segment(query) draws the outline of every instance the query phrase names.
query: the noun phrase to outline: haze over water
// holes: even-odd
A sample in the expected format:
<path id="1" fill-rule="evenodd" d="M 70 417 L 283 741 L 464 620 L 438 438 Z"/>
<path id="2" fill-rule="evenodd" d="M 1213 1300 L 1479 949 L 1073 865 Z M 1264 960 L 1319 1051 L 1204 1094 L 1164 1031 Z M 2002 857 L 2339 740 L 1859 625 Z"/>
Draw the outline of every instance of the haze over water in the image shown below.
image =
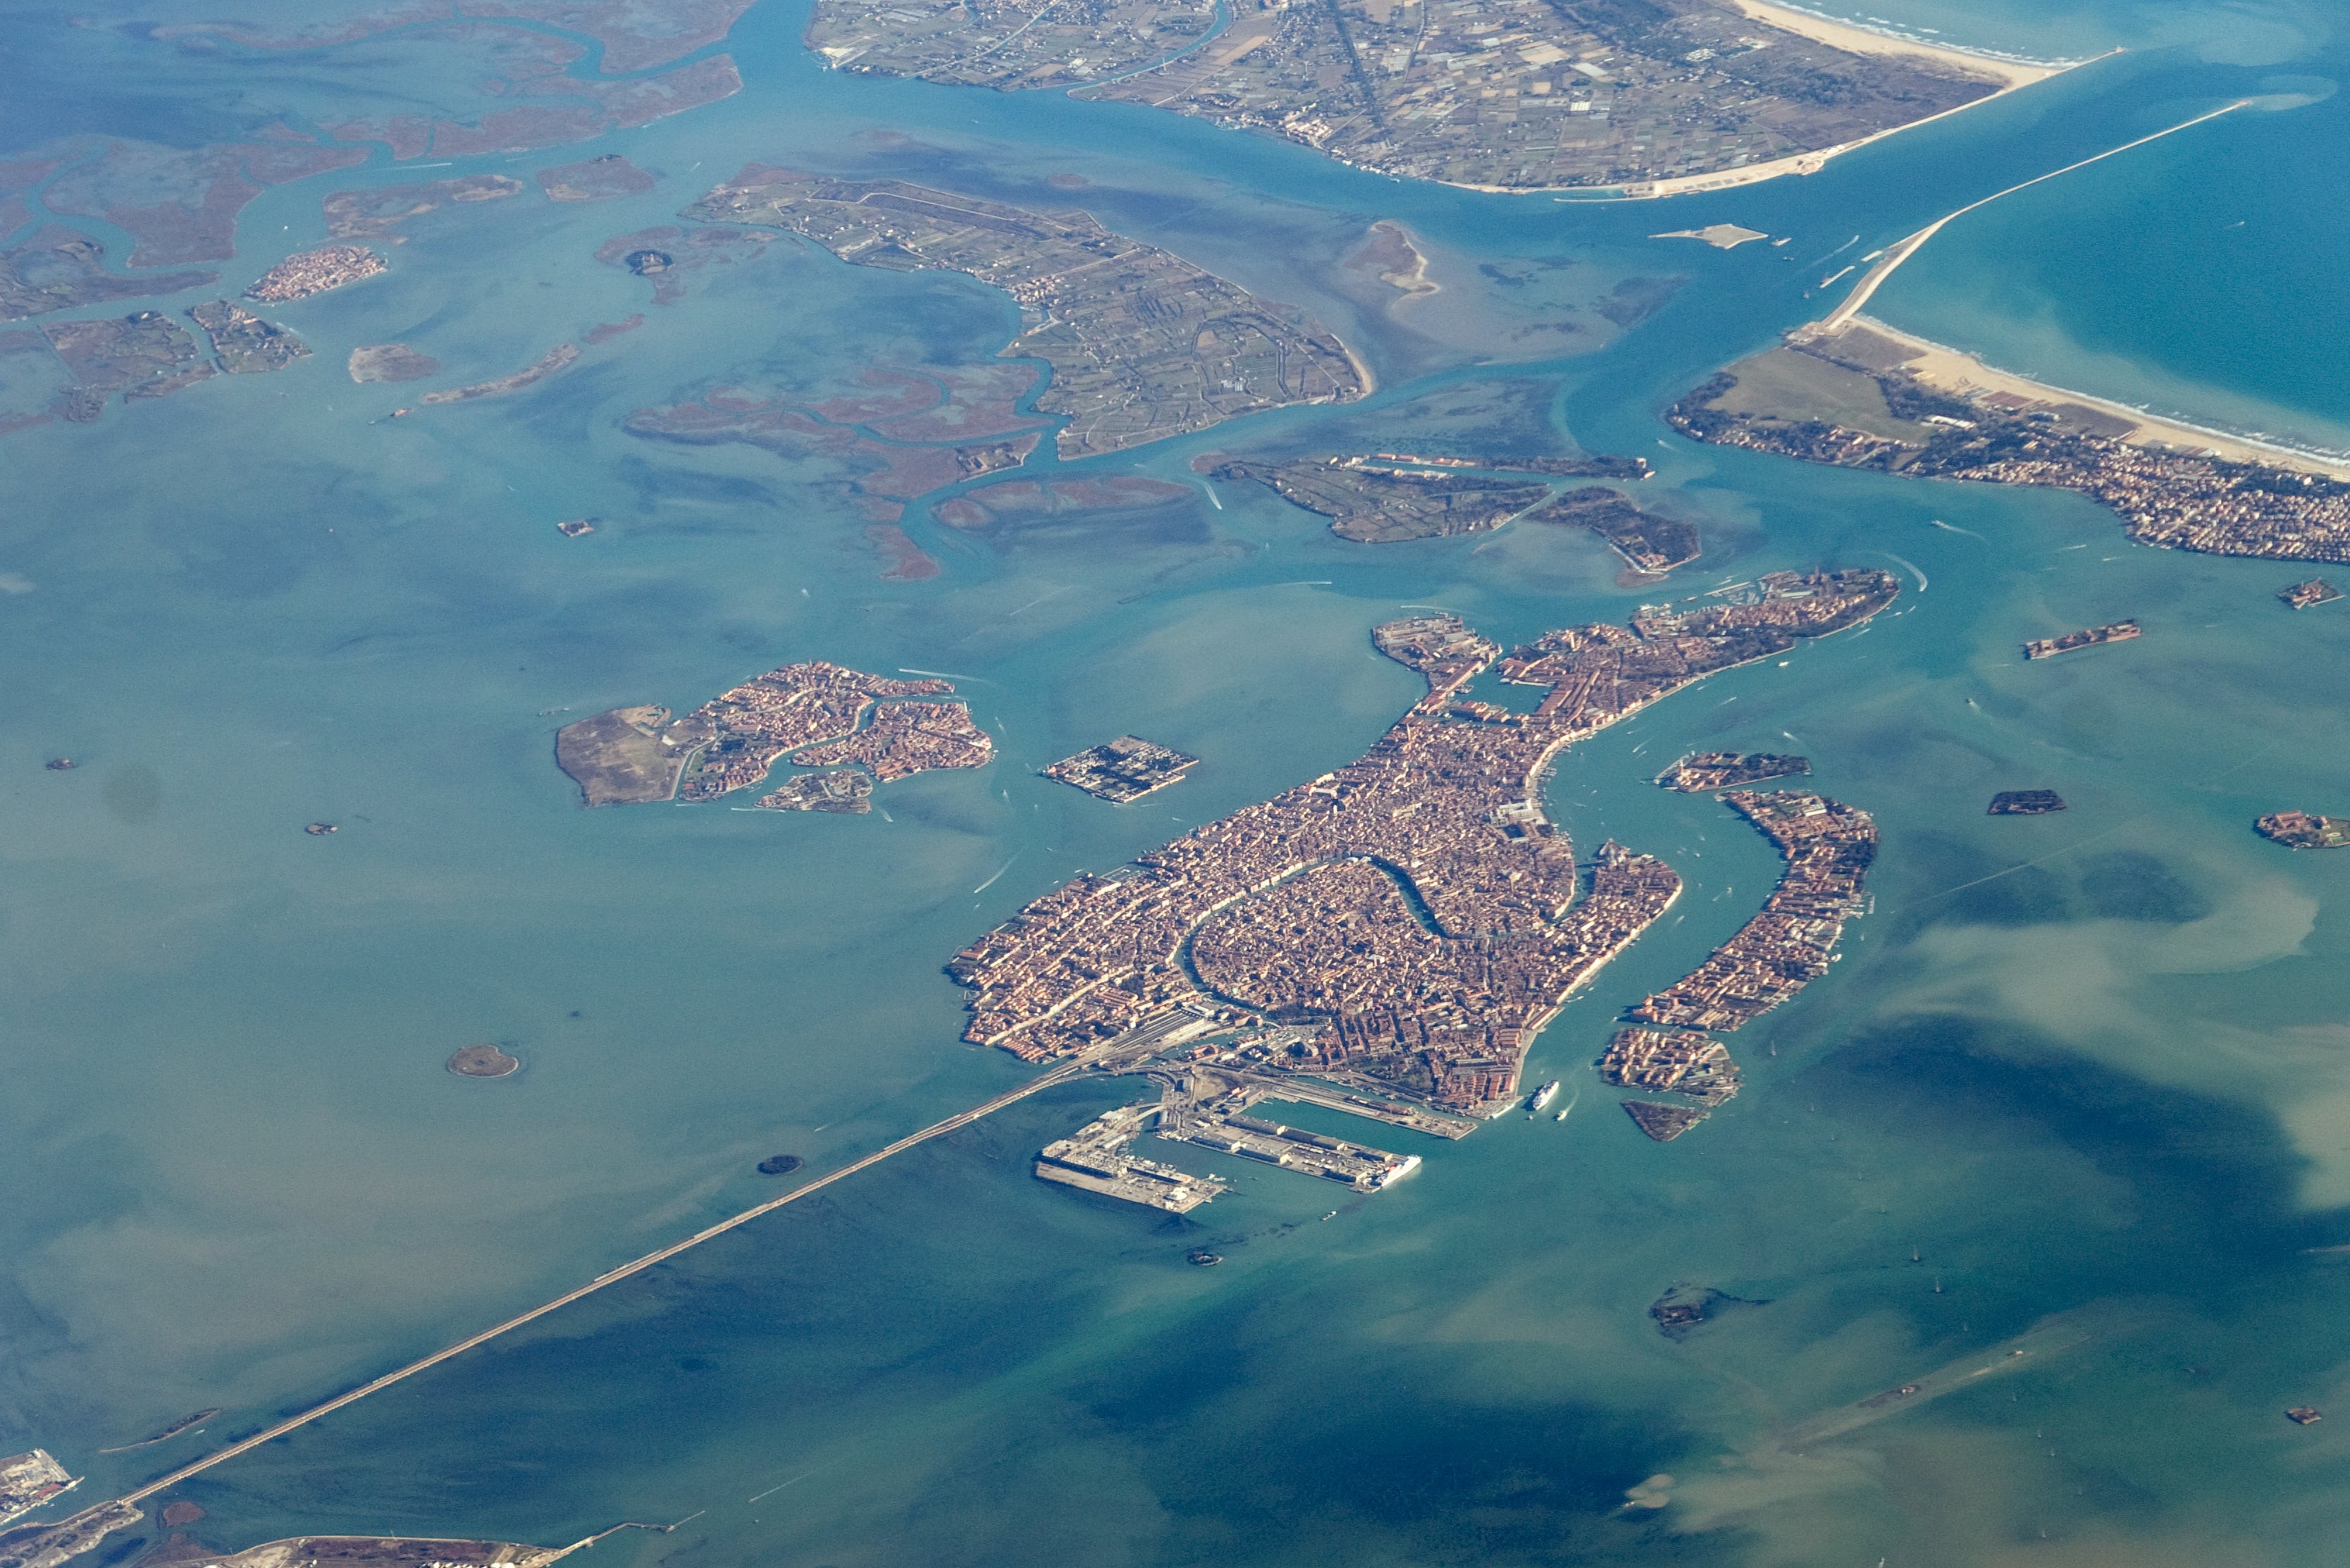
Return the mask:
<path id="1" fill-rule="evenodd" d="M 5 437 L 0 649 L 21 713 L 0 745 L 1 1040 L 0 1451 L 46 1446 L 103 1497 L 773 1193 L 754 1161 L 787 1148 L 822 1170 L 1019 1082 L 1026 1069 L 966 1044 L 947 957 L 1039 893 L 1359 755 L 1415 694 L 1364 634 L 1408 604 L 1449 607 L 1504 643 L 1638 607 L 1595 540 L 1548 529 L 1367 548 L 1243 485 L 1201 486 L 1187 465 L 1206 451 L 1586 449 L 1649 458 L 1643 502 L 1698 522 L 1707 552 L 1672 592 L 1819 563 L 1899 568 L 1905 594 L 1871 627 L 1690 689 L 1565 755 L 1551 806 L 1586 853 L 1612 835 L 1682 873 L 1680 904 L 1544 1033 L 1527 1072 L 1581 1096 L 1565 1123 L 1511 1117 L 1424 1156 L 1413 1179 L 1365 1201 L 1268 1171 L 1179 1225 L 1035 1183 L 1029 1156 L 1138 1085 L 1052 1090 L 200 1478 L 201 1538 L 224 1551 L 310 1531 L 571 1541 L 622 1519 L 691 1523 L 595 1548 L 644 1564 L 1516 1563 L 2292 1564 L 2343 1552 L 2350 1373 L 2339 1346 L 2350 1243 L 2350 856 L 2293 855 L 2249 831 L 2266 810 L 2350 811 L 2350 742 L 2334 718 L 2350 620 L 2277 605 L 2293 566 L 2145 550 L 2080 497 L 1907 482 L 1680 442 L 1656 415 L 1671 397 L 1833 303 L 1827 275 L 1975 197 L 2244 94 L 2319 94 L 2344 56 L 2307 9 L 1898 7 L 1898 20 L 2031 55 L 2131 54 L 1790 180 L 1669 204 L 1570 204 L 1408 185 L 1147 110 L 827 75 L 799 48 L 805 7 L 765 0 L 732 34 L 742 95 L 577 149 L 350 171 L 273 189 L 245 211 L 224 289 L 323 235 L 323 192 L 625 154 L 663 178 L 645 195 L 567 207 L 525 195 L 414 220 L 390 277 L 283 312 L 317 352 L 293 369 Z M 941 576 L 889 582 L 828 465 L 632 438 L 619 421 L 723 384 L 835 389 L 874 363 L 987 363 L 1014 327 L 1009 302 L 961 278 L 850 268 L 806 245 L 693 273 L 674 306 L 592 253 L 677 211 L 751 159 L 1069 205 L 1317 315 L 1379 371 L 1380 391 L 1066 467 L 1187 484 L 1196 500 L 981 538 L 907 518 Z M 1872 302 L 1884 319 L 2073 388 L 2339 445 L 2340 98 L 2220 119 L 1953 224 Z M 797 659 L 951 672 L 1000 750 L 991 767 L 886 785 L 865 818 L 652 806 L 584 813 L 550 756 L 556 726 L 621 702 L 692 703 Z M 1731 1040 L 1747 1090 L 1669 1147 L 1643 1139 L 1586 1069 L 1621 1008 L 1685 972 L 1757 907 L 1778 861 L 1727 809 L 1646 782 L 1691 748 L 1803 751 L 1825 791 L 1877 815 L 1885 848 L 1833 974 Z M 39 17 L 24 21 L 0 130 L 13 151 L 82 130 L 190 142 L 380 100 L 449 102 L 451 60 L 393 42 L 339 56 L 200 54 Z M 526 394 L 384 419 L 416 389 L 348 382 L 351 346 L 405 340 L 470 381 L 637 312 L 649 320 Z M 2035 1366 L 1790 1454 L 1770 1434 L 1998 1344 L 2056 1314 L 2085 1337 Z M 1035 776 L 1043 763 L 1128 731 L 1202 757 L 1183 785 L 1118 809 Z M 1448 293 L 1409 306 L 1346 262 L 1378 218 L 1407 225 Z M 1645 1309 L 1679 1282 L 1757 1303 L 1668 1343 Z M 2027 667 L 2019 640 L 2128 617 L 2142 640 Z M 1664 307 L 1627 332 L 1593 308 L 1627 278 L 1679 280 Z M 1646 235 L 1721 220 L 1793 238 L 1724 253 Z M 441 1069 L 468 1040 L 501 1040 L 526 1067 L 491 1084 Z M 2061 790 L 2061 815 L 1986 818 L 2006 788 Z M 212 1405 L 204 1436 L 99 1456 Z M 1626 1509 L 1626 1489 L 1664 1473 L 1667 1506 Z"/>

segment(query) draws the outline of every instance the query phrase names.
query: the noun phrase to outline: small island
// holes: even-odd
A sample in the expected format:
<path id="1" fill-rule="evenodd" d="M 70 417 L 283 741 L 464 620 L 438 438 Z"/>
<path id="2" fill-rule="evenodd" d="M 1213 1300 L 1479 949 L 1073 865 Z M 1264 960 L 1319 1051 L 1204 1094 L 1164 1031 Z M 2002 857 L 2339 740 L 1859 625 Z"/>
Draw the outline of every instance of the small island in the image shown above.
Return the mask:
<path id="1" fill-rule="evenodd" d="M 551 201 L 569 202 L 606 200 L 650 191 L 656 183 L 654 176 L 635 166 L 621 153 L 608 153 L 587 161 L 538 170 L 536 178 Z"/>
<path id="2" fill-rule="evenodd" d="M 2350 846 L 2350 818 L 2314 815 L 2300 810 L 2265 815 L 2256 820 L 2255 831 L 2263 836 L 2294 849 L 2326 848 Z"/>
<path id="3" fill-rule="evenodd" d="M 2064 795 L 2054 790 L 2002 790 L 1992 796 L 1986 815 L 2046 815 L 2051 811 L 2064 811 Z"/>
<path id="4" fill-rule="evenodd" d="M 283 304 L 341 287 L 387 272 L 389 264 L 365 246 L 335 245 L 291 255 L 271 269 L 245 291 L 245 298 L 260 303 Z"/>
<path id="5" fill-rule="evenodd" d="M 441 369 L 441 361 L 400 343 L 359 346 L 351 350 L 348 362 L 348 374 L 355 383 L 409 381 L 432 375 Z"/>
<path id="6" fill-rule="evenodd" d="M 2343 594 L 2323 578 L 2313 578 L 2279 591 L 2277 597 L 2290 607 L 2296 610 L 2303 610 L 2343 598 Z"/>
<path id="7" fill-rule="evenodd" d="M 617 709 L 564 727 L 556 735 L 556 761 L 580 786 L 588 807 L 671 800 L 709 801 L 762 781 L 786 753 L 795 767 L 863 769 L 858 778 L 793 779 L 756 804 L 768 809 L 862 812 L 871 787 L 931 769 L 977 768 L 993 759 L 993 740 L 972 722 L 966 703 L 931 700 L 952 695 L 952 683 L 939 680 L 902 680 L 869 675 L 825 661 L 784 666 L 733 689 L 672 722 L 667 707 L 650 705 Z"/>
<path id="8" fill-rule="evenodd" d="M 1119 804 L 1129 803 L 1180 781 L 1199 759 L 1132 735 L 1124 735 L 1054 763 L 1041 771 L 1044 776 L 1067 784 L 1102 799 Z"/>
<path id="9" fill-rule="evenodd" d="M 1617 490 L 1588 486 L 1559 494 L 1548 480 L 1559 477 L 1646 478 L 1649 469 L 1643 459 L 1471 459 L 1383 453 L 1336 455 L 1274 462 L 1209 456 L 1193 461 L 1193 469 L 1217 481 L 1253 481 L 1295 505 L 1330 519 L 1331 532 L 1354 542 L 1379 544 L 1488 532 L 1523 515 L 1541 522 L 1586 527 L 1604 539 L 1638 570 L 1660 572 L 1697 556 L 1694 530 L 1641 512 Z"/>
<path id="10" fill-rule="evenodd" d="M 446 1064 L 448 1071 L 460 1075 L 479 1078 L 496 1078 L 510 1075 L 519 1070 L 522 1064 L 518 1058 L 490 1044 L 476 1044 L 461 1048 L 449 1058 Z"/>
<path id="11" fill-rule="evenodd" d="M 1410 472 L 1357 457 L 1335 456 L 1275 464 L 1232 459 L 1208 468 L 1208 477 L 1224 482 L 1251 481 L 1263 485 L 1294 505 L 1328 518 L 1331 533 L 1359 543 L 1387 543 L 1490 531 L 1543 502 L 1550 493 L 1547 484 L 1526 479 Z"/>
<path id="12" fill-rule="evenodd" d="M 264 320 L 231 302 L 223 300 L 208 302 L 191 307 L 186 314 L 205 330 L 213 348 L 218 368 L 228 375 L 265 373 L 284 369 L 312 352 L 299 337 L 284 327 Z"/>
<path id="13" fill-rule="evenodd" d="M 1714 248 L 1731 250 L 1743 244 L 1769 238 L 1766 233 L 1727 223 L 1718 223 L 1697 229 L 1670 231 L 1649 235 L 1653 239 L 1684 238 L 1698 240 Z"/>
<path id="14" fill-rule="evenodd" d="M 442 389 L 426 393 L 421 400 L 428 404 L 446 404 L 501 395 L 526 388 L 563 369 L 577 358 L 580 351 L 576 345 L 567 342 L 555 347 L 530 366 L 505 376 L 456 389 Z"/>
<path id="15" fill-rule="evenodd" d="M 2058 793 L 2047 790 L 1999 791 L 1992 798 L 1987 809 L 1987 815 L 2044 815 L 2066 810 L 2066 804 Z"/>
<path id="16" fill-rule="evenodd" d="M 1808 775 L 1813 770 L 1807 758 L 1799 755 L 1723 752 L 1706 752 L 1687 754 L 1658 775 L 1654 782 L 1660 786 L 1686 793 L 1709 793 L 1744 786 L 1779 777 Z"/>
<path id="17" fill-rule="evenodd" d="M 760 1174 L 771 1176 L 787 1175 L 796 1171 L 802 1168 L 805 1162 L 800 1156 L 784 1153 L 769 1156 L 759 1162 L 757 1169 Z"/>
<path id="18" fill-rule="evenodd" d="M 2043 659 L 2086 648 L 2139 638 L 2142 629 L 2133 619 L 2064 634 L 2055 638 L 2033 639 L 2023 643 L 2022 651 L 2027 660 Z"/>
<path id="19" fill-rule="evenodd" d="M 222 1413 L 221 1407 L 206 1407 L 182 1417 L 146 1438 L 113 1448 L 100 1449 L 99 1452 L 104 1454 L 127 1452 L 161 1444 L 182 1434 Z"/>
<path id="20" fill-rule="evenodd" d="M 216 374 L 192 336 L 160 311 L 145 310 L 119 318 L 73 320 L 46 326 L 40 329 L 79 384 L 63 399 L 58 411 L 67 421 L 81 422 L 96 419 L 110 393 L 120 390 L 127 400 L 164 397 Z"/>
<path id="21" fill-rule="evenodd" d="M 558 533 L 567 538 L 577 538 L 596 532 L 598 520 L 594 518 L 580 518 L 557 523 L 556 526 Z"/>

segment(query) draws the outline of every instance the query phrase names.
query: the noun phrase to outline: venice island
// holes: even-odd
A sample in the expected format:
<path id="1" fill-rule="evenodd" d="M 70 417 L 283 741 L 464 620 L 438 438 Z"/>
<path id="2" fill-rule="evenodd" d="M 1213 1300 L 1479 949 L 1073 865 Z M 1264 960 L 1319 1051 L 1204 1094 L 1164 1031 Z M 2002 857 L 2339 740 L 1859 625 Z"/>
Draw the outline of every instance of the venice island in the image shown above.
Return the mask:
<path id="1" fill-rule="evenodd" d="M 1422 674 L 1429 691 L 1366 756 L 1103 875 L 1086 875 L 1035 901 L 954 959 L 948 971 L 973 992 L 966 1038 L 1041 1062 L 1091 1055 L 1141 1034 L 1239 1033 L 1237 1044 L 1200 1046 L 1192 1060 L 1294 1084 L 1303 1076 L 1372 1107 L 1405 1101 L 1418 1118 L 1490 1115 L 1513 1103 L 1527 1047 L 1566 999 L 1669 907 L 1681 885 L 1669 866 L 1610 842 L 1584 868 L 1542 805 L 1543 781 L 1560 751 L 1702 678 L 1868 619 L 1898 593 L 1891 575 L 1870 570 L 1767 576 L 1734 600 L 1690 610 L 1648 607 L 1627 627 L 1595 625 L 1554 631 L 1508 654 L 1450 614 L 1388 623 L 1372 633 L 1378 650 Z M 1545 690 L 1531 713 L 1466 699 L 1461 688 L 1497 662 L 1503 680 Z"/>

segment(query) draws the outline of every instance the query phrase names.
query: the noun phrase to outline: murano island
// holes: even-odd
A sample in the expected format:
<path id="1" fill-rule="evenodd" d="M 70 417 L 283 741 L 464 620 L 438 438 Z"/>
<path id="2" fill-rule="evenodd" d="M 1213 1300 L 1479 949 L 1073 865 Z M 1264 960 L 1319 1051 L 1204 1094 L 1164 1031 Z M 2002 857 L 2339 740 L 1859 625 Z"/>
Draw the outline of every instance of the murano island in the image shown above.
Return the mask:
<path id="1" fill-rule="evenodd" d="M 670 800 L 707 801 L 764 782 L 778 759 L 789 753 L 795 766 L 821 770 L 792 777 L 755 804 L 768 809 L 865 813 L 872 787 L 931 769 L 979 768 L 993 757 L 993 740 L 972 722 L 966 703 L 951 700 L 953 685 L 942 680 L 899 680 L 817 661 L 784 666 L 730 690 L 671 722 L 669 709 L 649 704 L 613 710 L 564 727 L 556 737 L 557 763 L 579 786 L 588 807 Z"/>
<path id="2" fill-rule="evenodd" d="M 1774 573 L 1701 608 L 1645 607 L 1629 627 L 1593 625 L 1554 631 L 1508 653 L 1449 614 L 1379 625 L 1374 645 L 1426 678 L 1427 692 L 1362 759 L 1202 827 L 1112 872 L 1085 875 L 1033 902 L 952 960 L 948 972 L 972 991 L 966 1038 L 1039 1062 L 1078 1059 L 1135 1072 L 1170 1045 L 1201 1039 L 1181 1060 L 1192 1082 L 1166 1118 L 1191 1136 L 1198 1106 L 1230 1106 L 1233 1096 L 1308 1097 L 1427 1131 L 1462 1130 L 1513 1105 L 1527 1049 L 1567 998 L 1665 911 L 1681 889 L 1669 866 L 1610 842 L 1580 868 L 1572 846 L 1544 812 L 1542 786 L 1560 751 L 1702 678 L 1864 621 L 1894 601 L 1899 585 L 1888 572 Z M 1762 975 L 1784 955 L 1748 962 L 1762 927 L 1751 927 L 1690 982 L 1701 1013 L 1760 1012 L 1782 992 Z M 1530 713 L 1464 697 L 1462 687 L 1498 662 L 1502 680 L 1544 690 Z M 1817 830 L 1780 827 L 1779 796 L 1756 796 L 1747 815 L 1783 845 Z M 1377 1168 L 1350 1156 L 1334 1165 L 1352 1181 Z M 1818 919 L 1773 908 L 1757 920 Z M 1831 805 L 1827 822 L 1866 821 Z"/>

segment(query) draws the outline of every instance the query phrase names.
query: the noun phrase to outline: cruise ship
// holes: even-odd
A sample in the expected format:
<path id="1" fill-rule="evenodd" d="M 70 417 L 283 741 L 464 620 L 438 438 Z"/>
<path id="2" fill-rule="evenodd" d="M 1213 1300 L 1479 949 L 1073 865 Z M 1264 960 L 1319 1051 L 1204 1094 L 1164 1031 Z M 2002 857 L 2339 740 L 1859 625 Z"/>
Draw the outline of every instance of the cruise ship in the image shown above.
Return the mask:
<path id="1" fill-rule="evenodd" d="M 1534 1092 L 1529 1102 L 1530 1112 L 1538 1113 L 1546 1108 L 1562 1086 L 1559 1081 L 1554 1080 L 1544 1084 Z"/>

